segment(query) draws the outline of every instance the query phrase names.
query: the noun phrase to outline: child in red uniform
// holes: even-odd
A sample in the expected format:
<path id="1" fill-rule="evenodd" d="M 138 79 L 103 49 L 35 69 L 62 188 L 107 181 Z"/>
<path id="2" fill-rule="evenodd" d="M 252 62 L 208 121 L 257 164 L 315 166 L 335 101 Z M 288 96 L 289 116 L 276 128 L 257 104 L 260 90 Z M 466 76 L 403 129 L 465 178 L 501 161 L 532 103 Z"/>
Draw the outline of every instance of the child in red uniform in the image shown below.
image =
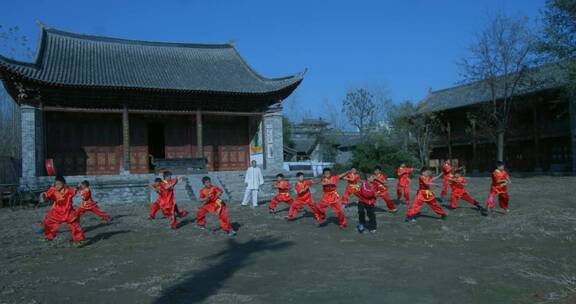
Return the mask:
<path id="1" fill-rule="evenodd" d="M 442 166 L 442 173 L 443 179 L 442 186 L 441 197 L 444 198 L 447 196 L 449 187 L 451 184 L 450 180 L 453 176 L 454 171 L 455 171 L 450 162 L 451 161 L 447 159 Z"/>
<path id="2" fill-rule="evenodd" d="M 380 184 L 376 182 L 376 174 L 367 176 L 367 180 L 362 182 L 360 186 L 360 190 L 358 192 L 359 203 L 358 204 L 358 210 L 359 224 L 357 225 L 357 229 L 359 233 L 363 233 L 366 227 L 371 233 L 376 233 L 376 218 L 374 209 L 378 194 L 378 188 Z M 368 217 L 368 224 L 366 224 L 366 213 Z"/>
<path id="3" fill-rule="evenodd" d="M 296 176 L 298 180 L 297 181 L 294 186 L 297 194 L 295 199 L 290 208 L 287 218 L 290 220 L 294 219 L 301 208 L 306 205 L 310 208 L 316 221 L 320 222 L 318 209 L 313 200 L 310 190 L 310 187 L 315 183 L 310 180 L 305 179 L 303 172 L 298 172 Z"/>
<path id="4" fill-rule="evenodd" d="M 187 212 L 183 210 L 179 210 L 178 206 L 176 204 L 174 196 L 174 189 L 176 185 L 183 177 L 172 178 L 172 173 L 169 171 L 165 171 L 163 174 L 163 179 L 158 186 L 159 192 L 159 197 L 157 201 L 158 202 L 163 214 L 170 217 L 170 227 L 173 229 L 177 229 L 178 222 L 176 217 L 182 217 L 187 215 Z M 156 213 L 151 214 L 152 219 L 155 214 Z"/>
<path id="5" fill-rule="evenodd" d="M 469 193 L 466 189 L 467 181 L 462 174 L 463 174 L 463 170 L 457 169 L 449 180 L 452 190 L 450 202 L 450 209 L 456 209 L 457 205 L 457 201 L 460 199 L 464 200 L 476 207 L 480 211 L 484 212 L 484 208 L 480 206 L 479 202 L 472 198 Z"/>
<path id="6" fill-rule="evenodd" d="M 499 205 L 505 212 L 509 212 L 509 201 L 508 186 L 511 182 L 510 177 L 508 173 L 505 169 L 504 163 L 500 161 L 497 164 L 497 168 L 493 171 L 492 176 L 492 180 L 489 198 L 487 202 L 487 209 L 492 210 L 494 207 L 494 200 L 497 195 L 499 200 Z"/>
<path id="7" fill-rule="evenodd" d="M 63 176 L 57 176 L 54 185 L 50 187 L 46 192 L 42 193 L 40 198 L 42 202 L 47 199 L 53 202 L 42 224 L 46 240 L 51 241 L 56 236 L 59 226 L 64 223 L 68 225 L 72 235 L 72 239 L 76 246 L 82 246 L 85 238 L 79 222 L 78 215 L 74 209 L 72 200 L 76 193 L 76 189 L 66 186 L 66 182 Z"/>
<path id="8" fill-rule="evenodd" d="M 171 209 L 169 205 L 169 201 L 167 201 L 163 198 L 167 197 L 166 193 L 166 189 L 164 187 L 165 184 L 161 178 L 155 178 L 154 182 L 149 187 L 156 192 L 157 196 L 156 200 L 151 206 L 149 213 L 149 219 L 155 219 L 155 216 L 158 211 L 161 211 L 164 216 L 169 217 L 170 215 Z M 174 212 L 177 217 L 185 217 L 188 213 L 184 210 L 180 209 L 175 203 L 174 205 Z"/>
<path id="9" fill-rule="evenodd" d="M 340 200 L 340 197 L 336 190 L 336 182 L 349 172 L 342 173 L 341 175 L 333 176 L 331 174 L 331 169 L 325 168 L 323 171 L 323 177 L 321 181 L 323 189 L 323 194 L 320 201 L 318 205 L 319 222 L 325 220 L 325 210 L 327 207 L 331 207 L 333 211 L 334 211 L 338 218 L 339 224 L 340 229 L 344 229 L 346 225 L 346 218 L 343 212 L 342 207 Z"/>
<path id="10" fill-rule="evenodd" d="M 388 191 L 387 177 L 381 172 L 381 169 L 378 165 L 374 170 L 373 178 L 373 182 L 376 187 L 377 192 L 377 196 L 383 199 L 388 207 L 388 211 L 392 213 L 397 212 L 397 207 L 389 196 Z"/>
<path id="11" fill-rule="evenodd" d="M 284 174 L 277 174 L 276 176 L 277 180 L 274 185 L 274 188 L 278 189 L 278 193 L 271 201 L 269 205 L 269 212 L 273 214 L 277 205 L 281 202 L 287 203 L 290 207 L 293 203 L 293 198 L 289 195 L 290 185 L 289 181 L 284 179 Z"/>
<path id="12" fill-rule="evenodd" d="M 401 197 L 403 197 L 406 205 L 409 205 L 410 201 L 410 175 L 414 169 L 407 167 L 403 161 L 397 171 L 397 175 L 398 179 L 397 186 L 397 200 L 400 201 Z"/>
<path id="13" fill-rule="evenodd" d="M 359 187 L 360 177 L 357 173 L 357 172 L 356 168 L 352 167 L 349 172 L 349 173 L 342 178 L 348 182 L 348 184 L 344 194 L 342 201 L 345 206 L 348 205 L 350 195 L 356 195 L 359 190 Z"/>
<path id="14" fill-rule="evenodd" d="M 82 201 L 77 209 L 77 214 L 79 218 L 86 212 L 91 212 L 101 217 L 105 221 L 109 221 L 110 217 L 98 207 L 97 202 L 92 200 L 91 191 L 89 187 L 89 183 L 86 179 L 79 184 L 79 192 L 78 192 L 81 196 Z"/>
<path id="15" fill-rule="evenodd" d="M 196 223 L 199 228 L 205 229 L 206 221 L 206 213 L 215 213 L 218 217 L 220 223 L 221 229 L 229 235 L 233 237 L 237 233 L 233 230 L 229 221 L 228 210 L 225 203 L 221 200 L 219 196 L 223 191 L 219 188 L 211 184 L 211 180 L 207 175 L 201 179 L 204 186 L 200 191 L 200 201 L 204 204 L 197 210 L 197 216 Z"/>
<path id="16" fill-rule="evenodd" d="M 424 167 L 421 171 L 421 174 L 419 178 L 419 189 L 417 193 L 416 197 L 412 204 L 408 210 L 406 220 L 407 221 L 415 222 L 417 220 L 415 218 L 424 204 L 428 204 L 436 214 L 440 215 L 443 220 L 445 220 L 447 216 L 445 211 L 442 208 L 437 200 L 436 201 L 435 195 L 432 189 L 434 185 L 433 181 L 441 176 L 431 177 L 432 172 L 428 167 Z"/>
<path id="17" fill-rule="evenodd" d="M 161 205 L 163 202 L 161 198 L 161 192 L 163 191 L 161 186 L 162 182 L 162 178 L 155 178 L 154 182 L 148 186 L 155 191 L 156 195 L 156 199 L 154 203 L 151 205 L 149 213 L 149 217 L 150 219 L 154 219 L 156 214 L 161 209 L 163 213 L 165 209 Z M 163 215 L 168 216 L 168 213 Z"/>

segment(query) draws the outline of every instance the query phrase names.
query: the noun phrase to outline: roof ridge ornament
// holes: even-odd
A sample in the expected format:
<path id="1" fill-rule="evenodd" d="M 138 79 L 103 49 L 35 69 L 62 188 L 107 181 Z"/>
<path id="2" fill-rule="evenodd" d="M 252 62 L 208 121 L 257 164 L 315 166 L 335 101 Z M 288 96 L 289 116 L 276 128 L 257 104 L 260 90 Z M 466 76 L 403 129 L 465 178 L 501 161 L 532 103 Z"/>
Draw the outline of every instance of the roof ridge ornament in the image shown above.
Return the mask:
<path id="1" fill-rule="evenodd" d="M 38 19 L 37 18 L 36 23 L 41 29 L 49 29 L 50 27 L 45 24 L 45 23 Z"/>

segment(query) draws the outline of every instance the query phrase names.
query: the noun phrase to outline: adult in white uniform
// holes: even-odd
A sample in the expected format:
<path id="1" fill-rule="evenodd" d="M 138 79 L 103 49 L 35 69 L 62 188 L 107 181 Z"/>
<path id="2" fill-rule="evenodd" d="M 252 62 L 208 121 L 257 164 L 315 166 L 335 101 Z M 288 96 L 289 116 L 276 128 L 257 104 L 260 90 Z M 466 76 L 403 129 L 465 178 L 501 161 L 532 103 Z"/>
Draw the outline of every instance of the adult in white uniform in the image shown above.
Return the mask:
<path id="1" fill-rule="evenodd" d="M 253 207 L 257 207 L 258 205 L 257 201 L 258 195 L 259 186 L 263 185 L 264 181 L 260 168 L 258 168 L 255 160 L 252 160 L 251 165 L 252 166 L 247 169 L 245 178 L 246 188 L 244 198 L 242 202 L 242 206 L 247 206 L 248 204 L 249 197 L 252 196 L 252 203 Z"/>

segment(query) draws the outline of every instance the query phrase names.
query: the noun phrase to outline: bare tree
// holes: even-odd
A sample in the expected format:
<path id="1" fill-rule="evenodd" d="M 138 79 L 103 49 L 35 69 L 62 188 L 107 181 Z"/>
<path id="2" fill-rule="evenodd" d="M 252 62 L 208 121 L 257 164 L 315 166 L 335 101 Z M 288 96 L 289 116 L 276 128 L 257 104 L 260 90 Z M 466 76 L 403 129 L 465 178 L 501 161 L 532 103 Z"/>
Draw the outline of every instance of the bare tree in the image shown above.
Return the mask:
<path id="1" fill-rule="evenodd" d="M 428 165 L 432 141 L 441 131 L 441 121 L 437 114 L 430 112 L 424 112 L 419 110 L 421 108 L 409 101 L 406 101 L 392 107 L 390 124 L 391 123 L 393 134 L 401 139 L 404 150 L 408 150 L 408 146 L 412 143 L 416 145 L 418 153 L 418 157 L 421 165 Z"/>
<path id="2" fill-rule="evenodd" d="M 15 103 L 1 84 L 0 86 L 0 156 L 19 157 L 20 150 L 18 149 L 19 145 L 19 108 Z M 33 54 L 27 37 L 21 33 L 19 27 L 7 27 L 0 25 L 0 55 L 19 60 L 30 60 Z"/>
<path id="3" fill-rule="evenodd" d="M 343 131 L 347 129 L 345 117 L 342 114 L 342 110 L 340 105 L 326 98 L 322 102 L 322 113 L 321 117 L 323 117 L 330 125 L 330 127 L 337 131 Z"/>
<path id="4" fill-rule="evenodd" d="M 353 127 L 354 126 L 358 130 L 361 140 L 366 140 L 368 128 L 374 125 L 376 121 L 376 115 L 378 112 L 377 105 L 374 101 L 373 95 L 365 89 L 348 90 L 345 98 L 342 103 L 342 111 L 346 116 Z"/>
<path id="5" fill-rule="evenodd" d="M 466 82 L 475 82 L 487 91 L 488 101 L 479 106 L 477 116 L 483 118 L 476 120 L 478 128 L 491 137 L 497 145 L 497 160 L 504 160 L 505 135 L 509 125 L 510 113 L 513 107 L 513 103 L 521 88 L 530 85 L 527 70 L 535 64 L 535 58 L 536 38 L 529 28 L 527 18 L 515 19 L 501 15 L 496 15 L 488 23 L 485 29 L 477 35 L 476 41 L 469 48 L 469 56 L 463 59 L 461 63 L 462 74 Z"/>

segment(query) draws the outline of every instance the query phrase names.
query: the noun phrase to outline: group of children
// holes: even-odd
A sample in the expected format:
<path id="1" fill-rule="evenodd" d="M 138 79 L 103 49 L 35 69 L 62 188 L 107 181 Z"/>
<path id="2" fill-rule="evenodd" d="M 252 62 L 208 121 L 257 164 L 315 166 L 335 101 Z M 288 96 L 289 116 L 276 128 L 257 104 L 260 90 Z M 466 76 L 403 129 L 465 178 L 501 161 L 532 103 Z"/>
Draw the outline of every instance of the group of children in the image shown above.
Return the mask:
<path id="1" fill-rule="evenodd" d="M 295 199 L 290 194 L 290 182 L 285 179 L 283 174 L 278 174 L 274 187 L 278 190 L 278 194 L 273 198 L 269 205 L 269 212 L 274 213 L 278 203 L 285 203 L 290 206 L 287 219 L 291 220 L 295 218 L 299 210 L 305 206 L 309 207 L 317 223 L 321 224 L 325 219 L 325 208 L 331 207 L 338 219 L 339 226 L 342 230 L 346 225 L 346 219 L 342 207 L 348 206 L 351 197 L 356 196 L 358 203 L 358 213 L 359 223 L 356 228 L 362 233 L 367 228 L 372 234 L 376 232 L 375 204 L 378 198 L 383 199 L 390 213 L 398 212 L 397 206 L 388 193 L 387 177 L 383 174 L 380 167 L 376 167 L 372 173 L 366 174 L 363 180 L 355 168 L 339 175 L 332 175 L 330 168 L 324 169 L 322 178 L 317 182 L 304 178 L 304 174 L 299 171 L 294 187 L 296 191 Z M 488 210 L 494 208 L 494 200 L 498 196 L 500 206 L 506 213 L 508 209 L 508 187 L 510 180 L 502 162 L 498 162 L 496 168 L 493 172 L 489 198 L 485 208 L 466 191 L 467 181 L 463 174 L 463 168 L 453 168 L 449 160 L 443 164 L 441 174 L 437 176 L 432 176 L 432 170 L 427 167 L 422 168 L 418 179 L 419 187 L 414 200 L 410 203 L 410 175 L 414 170 L 402 162 L 396 171 L 397 177 L 397 202 L 403 201 L 408 207 L 405 221 L 414 222 L 425 204 L 443 219 L 447 219 L 447 214 L 440 204 L 433 190 L 435 180 L 442 178 L 442 200 L 448 195 L 448 188 L 452 188 L 448 209 L 456 209 L 458 200 L 463 200 L 474 206 L 485 216 Z M 315 184 L 321 184 L 323 192 L 319 203 L 315 205 L 310 192 L 310 187 Z M 347 185 L 342 200 L 336 190 L 336 184 L 339 179 L 347 180 Z"/>
<path id="2" fill-rule="evenodd" d="M 149 186 L 157 193 L 157 198 L 150 208 L 149 218 L 154 219 L 157 212 L 161 210 L 163 215 L 170 218 L 170 226 L 173 230 L 178 228 L 178 223 L 177 218 L 184 217 L 188 214 L 185 210 L 180 209 L 175 202 L 174 193 L 174 189 L 176 185 L 183 177 L 173 178 L 171 172 L 165 171 L 162 178 L 156 178 L 154 183 Z M 206 221 L 206 215 L 209 213 L 215 213 L 219 218 L 221 229 L 228 234 L 232 236 L 236 234 L 229 221 L 228 210 L 225 203 L 220 199 L 220 195 L 223 191 L 219 188 L 211 183 L 211 179 L 207 176 L 202 178 L 203 186 L 199 193 L 199 197 L 202 204 L 198 209 L 196 215 L 196 225 L 201 229 L 205 229 Z"/>
<path id="3" fill-rule="evenodd" d="M 54 184 L 45 192 L 40 195 L 40 201 L 48 200 L 53 203 L 40 226 L 46 240 L 49 241 L 53 240 L 61 224 L 67 224 L 71 232 L 73 242 L 78 246 L 83 245 L 85 239 L 83 231 L 80 224 L 80 218 L 87 212 L 91 212 L 99 216 L 105 221 L 109 221 L 110 217 L 98 207 L 97 203 L 92 198 L 89 182 L 85 180 L 80 183 L 77 188 L 67 186 L 64 177 L 58 176 L 55 180 Z M 73 205 L 73 198 L 77 195 L 81 196 L 81 202 L 75 209 Z"/>
<path id="4" fill-rule="evenodd" d="M 296 194 L 293 199 L 290 193 L 291 186 L 289 181 L 285 179 L 283 174 L 278 174 L 274 186 L 279 192 L 271 201 L 268 207 L 270 213 L 275 213 L 279 203 L 289 204 L 287 219 L 293 220 L 306 205 L 310 210 L 318 225 L 322 224 L 326 218 L 326 210 L 329 206 L 337 216 L 339 227 L 343 230 L 348 222 L 342 208 L 348 206 L 352 195 L 357 198 L 358 215 L 359 223 L 356 227 L 360 233 L 367 229 L 372 233 L 376 232 L 375 204 L 378 198 L 384 199 L 389 212 L 394 213 L 399 210 L 388 193 L 388 182 L 380 167 L 376 168 L 362 179 L 355 168 L 338 175 L 332 175 L 331 169 L 325 168 L 319 182 L 305 178 L 302 172 L 297 173 L 297 180 L 294 186 Z M 474 206 L 484 214 L 494 207 L 494 200 L 498 197 L 500 207 L 507 212 L 509 205 L 508 186 L 511 182 L 502 162 L 498 162 L 493 174 L 489 197 L 485 208 L 466 191 L 467 181 L 464 177 L 462 168 L 453 168 L 447 160 L 442 167 L 442 174 L 432 177 L 432 170 L 427 167 L 422 168 L 419 178 L 419 187 L 414 200 L 410 204 L 410 174 L 415 170 L 402 163 L 397 170 L 397 202 L 403 201 L 408 207 L 406 221 L 414 222 L 425 204 L 429 205 L 435 213 L 446 219 L 447 214 L 440 204 L 433 190 L 435 180 L 442 178 L 442 198 L 448 194 L 448 187 L 452 189 L 449 208 L 456 209 L 458 200 L 463 199 Z M 109 216 L 101 210 L 92 198 L 88 180 L 84 181 L 76 188 L 67 186 L 64 177 L 58 176 L 52 186 L 41 195 L 41 200 L 47 199 L 53 203 L 42 223 L 43 232 L 46 240 L 52 240 L 61 224 L 68 224 L 74 243 L 81 246 L 84 241 L 84 234 L 80 224 L 80 218 L 87 212 L 92 212 L 106 221 L 110 220 Z M 157 198 L 149 210 L 149 218 L 154 219 L 158 211 L 169 218 L 169 226 L 175 230 L 178 226 L 178 218 L 185 217 L 188 213 L 176 204 L 174 196 L 174 188 L 182 178 L 173 178 L 171 172 L 165 171 L 162 178 L 157 178 L 150 186 L 157 194 Z M 202 186 L 199 195 L 201 205 L 196 212 L 196 224 L 200 229 L 205 229 L 207 213 L 213 213 L 217 215 L 222 230 L 231 236 L 236 234 L 230 223 L 227 206 L 220 198 L 222 190 L 211 183 L 211 179 L 207 176 L 202 178 Z M 322 195 L 318 205 L 314 202 L 310 189 L 315 184 L 322 185 Z M 337 182 L 342 179 L 348 182 L 342 200 L 337 190 Z M 73 204 L 73 197 L 80 195 L 82 202 L 75 208 Z"/>

